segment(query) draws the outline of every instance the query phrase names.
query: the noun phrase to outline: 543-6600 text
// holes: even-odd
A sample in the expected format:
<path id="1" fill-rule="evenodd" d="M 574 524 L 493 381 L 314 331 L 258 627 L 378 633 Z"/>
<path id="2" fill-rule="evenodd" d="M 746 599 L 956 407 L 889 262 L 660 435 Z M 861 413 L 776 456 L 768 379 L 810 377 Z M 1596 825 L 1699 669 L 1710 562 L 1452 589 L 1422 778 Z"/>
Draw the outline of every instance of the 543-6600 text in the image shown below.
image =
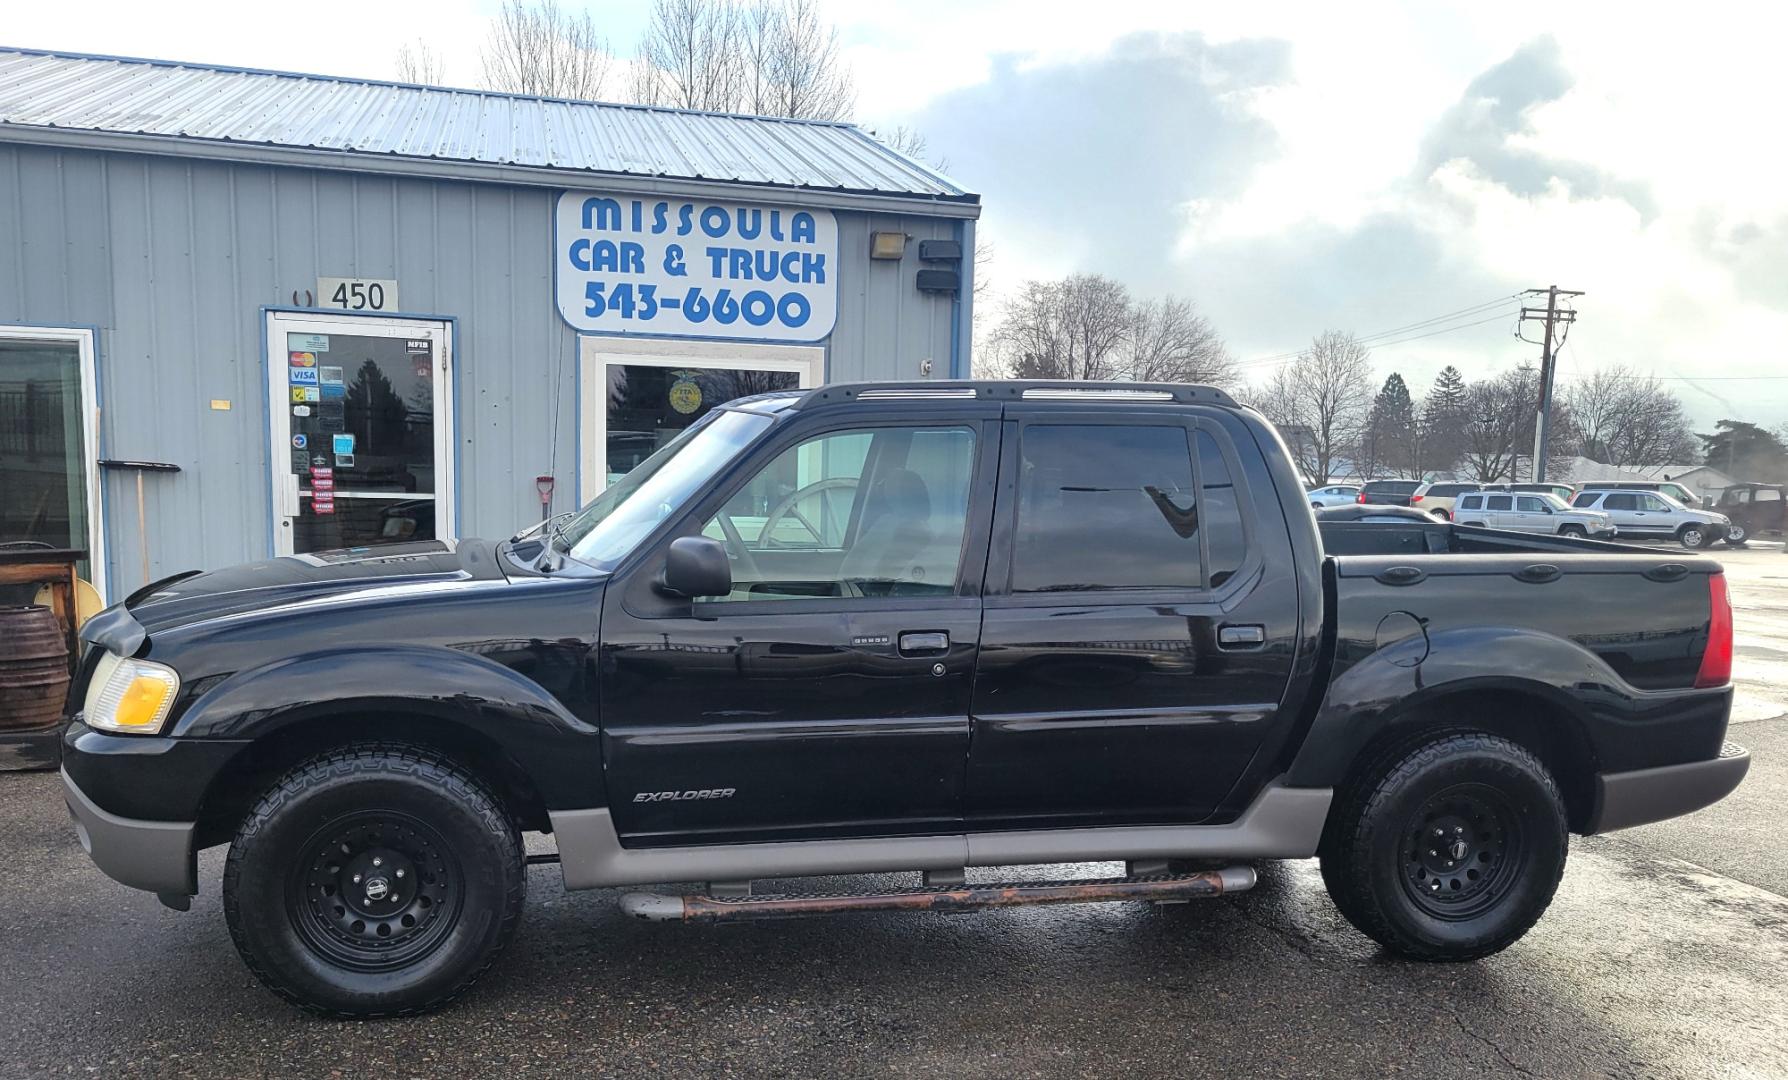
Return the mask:
<path id="1" fill-rule="evenodd" d="M 752 290 L 736 295 L 729 288 L 719 288 L 710 297 L 701 287 L 690 287 L 680 295 L 661 293 L 655 284 L 621 282 L 608 289 L 606 282 L 590 281 L 585 284 L 585 314 L 592 318 L 611 313 L 623 319 L 652 320 L 663 310 L 681 310 L 688 322 L 699 323 L 711 320 L 722 325 L 731 325 L 742 319 L 751 326 L 768 326 L 773 322 L 794 329 L 805 324 L 811 315 L 811 303 L 807 297 L 797 292 L 774 295 L 764 290 Z"/>

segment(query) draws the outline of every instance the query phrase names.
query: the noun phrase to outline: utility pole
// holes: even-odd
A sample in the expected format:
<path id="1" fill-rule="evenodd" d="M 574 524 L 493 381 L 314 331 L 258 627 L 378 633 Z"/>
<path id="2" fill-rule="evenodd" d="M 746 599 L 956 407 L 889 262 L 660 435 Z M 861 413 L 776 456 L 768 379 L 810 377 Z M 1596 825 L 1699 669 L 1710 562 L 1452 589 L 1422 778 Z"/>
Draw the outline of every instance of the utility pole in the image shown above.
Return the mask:
<path id="1" fill-rule="evenodd" d="M 1553 386 L 1555 370 L 1555 327 L 1567 326 L 1576 320 L 1576 311 L 1558 308 L 1558 298 L 1586 295 L 1581 291 L 1563 290 L 1554 285 L 1547 288 L 1526 290 L 1524 295 L 1546 294 L 1547 302 L 1545 309 L 1524 306 L 1521 310 L 1520 323 L 1531 320 L 1544 321 L 1544 331 L 1537 422 L 1533 453 L 1532 475 L 1534 483 L 1544 483 L 1546 479 L 1548 432 L 1553 401 Z"/>

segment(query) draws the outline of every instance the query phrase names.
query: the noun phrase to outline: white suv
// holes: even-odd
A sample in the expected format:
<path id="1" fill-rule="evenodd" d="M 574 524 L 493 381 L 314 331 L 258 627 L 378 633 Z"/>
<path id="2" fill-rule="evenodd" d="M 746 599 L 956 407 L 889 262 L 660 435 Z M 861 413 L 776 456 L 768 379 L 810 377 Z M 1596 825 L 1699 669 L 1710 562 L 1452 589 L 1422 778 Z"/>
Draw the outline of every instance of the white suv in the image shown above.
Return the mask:
<path id="1" fill-rule="evenodd" d="M 1452 516 L 1458 524 L 1536 533 L 1606 539 L 1617 535 L 1617 528 L 1606 513 L 1594 510 L 1575 509 L 1549 493 L 1476 491 L 1456 497 Z"/>
<path id="2" fill-rule="evenodd" d="M 1590 487 L 1579 492 L 1572 503 L 1574 509 L 1598 509 L 1609 516 L 1623 538 L 1676 538 L 1684 547 L 1695 549 L 1704 547 L 1717 540 L 1728 540 L 1731 532 L 1731 520 L 1719 513 L 1687 507 L 1661 492 L 1638 490 L 1606 489 Z"/>

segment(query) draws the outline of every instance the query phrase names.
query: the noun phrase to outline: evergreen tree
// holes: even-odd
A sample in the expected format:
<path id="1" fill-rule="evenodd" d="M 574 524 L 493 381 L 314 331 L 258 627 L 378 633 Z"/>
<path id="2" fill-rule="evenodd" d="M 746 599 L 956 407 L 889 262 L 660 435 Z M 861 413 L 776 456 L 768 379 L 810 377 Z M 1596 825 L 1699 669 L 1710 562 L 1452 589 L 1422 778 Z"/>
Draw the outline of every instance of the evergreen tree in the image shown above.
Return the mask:
<path id="1" fill-rule="evenodd" d="M 1788 450 L 1776 435 L 1751 423 L 1722 418 L 1713 433 L 1696 435 L 1702 441 L 1706 464 L 1722 471 L 1737 481 L 1778 483 L 1788 481 Z"/>
<path id="2" fill-rule="evenodd" d="M 1451 470 L 1458 463 L 1466 448 L 1464 430 L 1469 419 L 1468 389 L 1463 376 L 1455 366 L 1447 365 L 1437 376 L 1424 402 L 1420 418 L 1420 464 L 1431 470 Z"/>
<path id="3" fill-rule="evenodd" d="M 1414 458 L 1416 416 L 1415 407 L 1405 382 L 1399 373 L 1394 372 L 1388 376 L 1373 402 L 1360 455 L 1362 461 L 1370 460 L 1396 475 L 1407 475 L 1415 466 Z"/>

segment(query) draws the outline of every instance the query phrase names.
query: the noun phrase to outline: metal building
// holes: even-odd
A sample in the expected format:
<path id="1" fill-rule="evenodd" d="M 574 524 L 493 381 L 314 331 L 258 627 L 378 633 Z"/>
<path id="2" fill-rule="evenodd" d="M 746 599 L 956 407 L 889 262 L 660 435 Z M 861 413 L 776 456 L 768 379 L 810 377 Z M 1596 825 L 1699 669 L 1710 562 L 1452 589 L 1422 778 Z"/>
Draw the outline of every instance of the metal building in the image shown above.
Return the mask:
<path id="1" fill-rule="evenodd" d="M 165 574 L 288 553 L 420 537 L 495 536 L 586 500 L 713 405 L 742 393 L 835 380 L 967 376 L 977 196 L 847 124 L 697 113 L 145 60 L 0 49 L 0 539 L 91 549 L 87 573 L 111 600 Z"/>

